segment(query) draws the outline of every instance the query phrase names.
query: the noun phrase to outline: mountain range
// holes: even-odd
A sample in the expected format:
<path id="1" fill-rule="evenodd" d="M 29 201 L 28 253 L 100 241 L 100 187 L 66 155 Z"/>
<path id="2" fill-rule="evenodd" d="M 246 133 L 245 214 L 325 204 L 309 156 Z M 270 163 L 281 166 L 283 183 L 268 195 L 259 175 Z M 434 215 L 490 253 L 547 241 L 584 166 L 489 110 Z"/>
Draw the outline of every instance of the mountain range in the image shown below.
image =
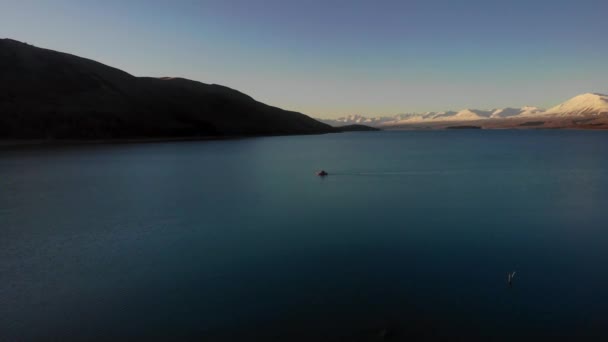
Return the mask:
<path id="1" fill-rule="evenodd" d="M 337 130 L 303 114 L 266 105 L 238 91 L 220 85 L 208 84 L 180 78 L 169 78 L 137 77 L 95 61 L 68 54 L 36 47 L 10 39 L 0 39 L 0 139 L 98 139 L 131 138 L 202 137 L 215 136 L 299 134 L 328 133 Z"/>
<path id="2" fill-rule="evenodd" d="M 351 115 L 336 119 L 323 119 L 322 121 L 333 126 L 339 126 L 357 124 L 362 124 L 385 129 L 414 128 L 443 128 L 460 123 L 474 124 L 487 128 L 539 127 L 564 128 L 578 127 L 583 128 L 608 128 L 608 95 L 596 93 L 585 93 L 577 96 L 565 102 L 547 110 L 536 107 L 527 106 L 520 108 L 504 108 L 488 110 L 468 109 L 457 111 L 434 112 L 403 114 L 390 117 L 368 117 L 360 115 Z"/>
<path id="3" fill-rule="evenodd" d="M 329 133 L 342 131 L 369 130 L 366 126 L 387 129 L 413 129 L 458 128 L 581 128 L 608 129 L 608 96 L 596 93 L 582 94 L 547 110 L 535 107 L 507 108 L 489 110 L 467 109 L 458 111 L 430 112 L 371 118 L 355 115 L 333 120 L 315 120 L 301 113 L 285 110 L 262 103 L 241 92 L 224 86 L 171 77 L 138 77 L 95 61 L 64 53 L 41 48 L 10 39 L 0 39 L 0 139 L 121 139 L 144 138 L 182 138 Z"/>

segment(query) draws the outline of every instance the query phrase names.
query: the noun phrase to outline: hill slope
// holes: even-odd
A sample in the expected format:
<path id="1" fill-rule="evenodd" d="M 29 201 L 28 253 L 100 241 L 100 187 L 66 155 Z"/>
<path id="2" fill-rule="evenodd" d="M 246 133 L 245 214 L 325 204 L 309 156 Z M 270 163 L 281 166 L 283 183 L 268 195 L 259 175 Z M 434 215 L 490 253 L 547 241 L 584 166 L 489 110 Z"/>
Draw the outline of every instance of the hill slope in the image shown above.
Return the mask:
<path id="1" fill-rule="evenodd" d="M 308 134 L 331 132 L 332 128 L 301 113 L 287 111 L 258 102 L 248 96 L 230 88 L 176 78 L 156 78 L 136 77 L 122 71 L 94 61 L 63 53 L 39 48 L 9 39 L 0 39 L 0 138 L 60 138 L 83 139 L 133 138 L 226 135 Z"/>

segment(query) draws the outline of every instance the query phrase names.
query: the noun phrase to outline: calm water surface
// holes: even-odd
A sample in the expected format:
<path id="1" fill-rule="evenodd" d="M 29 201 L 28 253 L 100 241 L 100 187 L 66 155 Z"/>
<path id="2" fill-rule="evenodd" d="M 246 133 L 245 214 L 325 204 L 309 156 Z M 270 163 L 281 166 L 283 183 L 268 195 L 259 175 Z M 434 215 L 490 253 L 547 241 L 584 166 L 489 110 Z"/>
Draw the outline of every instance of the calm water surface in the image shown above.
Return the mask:
<path id="1" fill-rule="evenodd" d="M 515 337 L 582 337 L 601 340 L 608 338 L 608 132 L 566 131 L 437 131 L 429 132 L 376 132 L 198 142 L 5 148 L 0 151 L 0 340 L 42 340 L 136 338 L 219 340 L 398 340 L 410 337 L 437 339 L 449 337 L 509 340 Z M 513 287 L 506 286 L 507 271 L 517 271 Z M 323 180 L 313 173 L 322 167 L 331 174 Z"/>

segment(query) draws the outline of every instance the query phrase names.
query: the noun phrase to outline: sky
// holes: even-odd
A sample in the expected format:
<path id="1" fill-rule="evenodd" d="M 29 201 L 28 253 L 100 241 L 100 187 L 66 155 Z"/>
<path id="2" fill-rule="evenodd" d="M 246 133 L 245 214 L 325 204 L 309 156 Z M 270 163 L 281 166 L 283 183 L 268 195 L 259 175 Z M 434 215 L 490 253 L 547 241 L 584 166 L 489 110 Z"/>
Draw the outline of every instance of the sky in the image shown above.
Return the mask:
<path id="1" fill-rule="evenodd" d="M 513 0 L 509 1 L 451 0 L 304 1 L 274 0 L 124 1 L 56 0 L 39 1 L 21 0 L 0 0 L 0 36 L 93 59 L 139 76 L 172 76 L 225 85 L 242 91 L 262 102 L 321 118 L 332 118 L 352 114 L 375 116 L 469 108 L 486 109 L 529 105 L 550 107 L 584 92 L 608 93 L 608 0 Z"/>

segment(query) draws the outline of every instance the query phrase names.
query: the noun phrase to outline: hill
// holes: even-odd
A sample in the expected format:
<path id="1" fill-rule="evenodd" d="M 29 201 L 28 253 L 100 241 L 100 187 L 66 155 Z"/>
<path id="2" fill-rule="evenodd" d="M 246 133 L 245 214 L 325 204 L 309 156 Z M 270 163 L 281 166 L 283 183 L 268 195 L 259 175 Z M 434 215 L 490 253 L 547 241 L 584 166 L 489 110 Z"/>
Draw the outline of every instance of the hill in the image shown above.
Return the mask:
<path id="1" fill-rule="evenodd" d="M 240 135 L 306 134 L 333 132 L 334 129 L 303 114 L 284 110 L 261 103 L 238 91 L 219 85 L 207 84 L 180 78 L 164 78 L 136 77 L 125 72 L 85 58 L 36 47 L 10 39 L 0 39 L 0 139 L 92 139 L 190 137 Z"/>

